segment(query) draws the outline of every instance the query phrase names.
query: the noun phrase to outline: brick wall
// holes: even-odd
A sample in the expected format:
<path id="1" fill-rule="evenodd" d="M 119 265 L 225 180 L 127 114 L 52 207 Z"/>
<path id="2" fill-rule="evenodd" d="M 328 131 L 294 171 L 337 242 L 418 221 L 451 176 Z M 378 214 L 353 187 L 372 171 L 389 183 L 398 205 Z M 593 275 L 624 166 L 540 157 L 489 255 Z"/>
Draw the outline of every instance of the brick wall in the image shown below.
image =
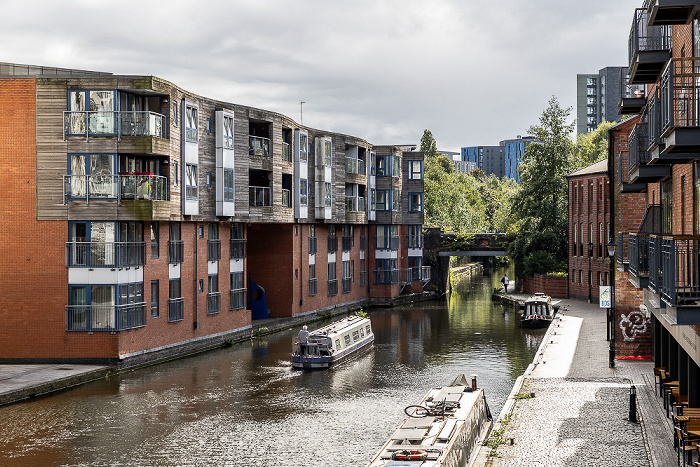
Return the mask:
<path id="1" fill-rule="evenodd" d="M 522 281 L 522 288 L 524 293 L 535 294 L 533 293 L 541 292 L 552 297 L 565 298 L 567 297 L 567 277 L 553 277 L 537 274 L 533 276 L 523 276 Z"/>

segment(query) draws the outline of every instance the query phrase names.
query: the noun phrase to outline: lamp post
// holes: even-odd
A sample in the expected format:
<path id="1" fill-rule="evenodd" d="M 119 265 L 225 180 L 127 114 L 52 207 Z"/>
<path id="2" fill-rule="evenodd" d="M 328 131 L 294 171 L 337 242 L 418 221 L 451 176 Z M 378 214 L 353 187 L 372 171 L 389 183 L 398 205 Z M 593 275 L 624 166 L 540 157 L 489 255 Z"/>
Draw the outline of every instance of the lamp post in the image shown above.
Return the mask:
<path id="1" fill-rule="evenodd" d="M 610 343 L 609 346 L 609 367 L 614 369 L 615 363 L 615 336 L 614 321 L 615 323 L 614 314 L 614 284 L 615 280 L 614 267 L 614 257 L 617 244 L 611 241 L 606 244 L 608 254 L 610 261 L 610 278 L 611 296 L 610 303 L 611 307 L 608 309 L 607 322 L 608 322 L 607 329 L 607 338 Z"/>
<path id="2" fill-rule="evenodd" d="M 593 244 L 591 239 L 589 239 L 588 246 L 589 268 L 588 274 L 589 290 L 588 303 L 592 303 L 592 281 L 593 277 L 591 263 L 592 260 Z"/>

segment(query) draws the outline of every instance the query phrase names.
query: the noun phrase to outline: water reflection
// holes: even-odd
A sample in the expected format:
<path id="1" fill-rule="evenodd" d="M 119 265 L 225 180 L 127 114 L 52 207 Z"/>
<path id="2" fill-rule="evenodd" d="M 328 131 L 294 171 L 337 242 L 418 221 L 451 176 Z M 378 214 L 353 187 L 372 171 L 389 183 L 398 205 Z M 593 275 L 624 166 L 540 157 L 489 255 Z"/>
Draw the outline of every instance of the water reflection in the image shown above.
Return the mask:
<path id="1" fill-rule="evenodd" d="M 544 330 L 520 330 L 516 314 L 490 302 L 490 294 L 504 271 L 497 272 L 460 285 L 449 301 L 431 302 L 401 308 L 373 310 L 371 317 L 375 335 L 375 348 L 355 360 L 330 371 L 300 372 L 291 369 L 290 355 L 296 329 L 229 348 L 155 366 L 83 386 L 55 396 L 0 408 L 0 453 L 4 465 L 198 465 L 207 464 L 287 466 L 302 462 L 323 465 L 364 466 L 403 419 L 403 407 L 417 402 L 431 386 L 448 383 L 459 373 L 477 373 L 493 412 L 498 413 L 516 377 L 526 369 L 540 343 Z"/>

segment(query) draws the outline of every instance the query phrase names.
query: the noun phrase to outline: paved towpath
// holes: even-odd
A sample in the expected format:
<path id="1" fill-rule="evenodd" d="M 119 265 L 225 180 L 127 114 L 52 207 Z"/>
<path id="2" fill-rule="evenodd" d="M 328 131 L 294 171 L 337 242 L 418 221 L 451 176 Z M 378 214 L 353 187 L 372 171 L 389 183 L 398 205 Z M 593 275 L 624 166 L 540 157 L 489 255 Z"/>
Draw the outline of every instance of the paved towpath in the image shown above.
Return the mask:
<path id="1" fill-rule="evenodd" d="M 598 466 L 663 467 L 676 465 L 676 455 L 673 448 L 671 425 L 661 405 L 661 399 L 654 394 L 653 363 L 649 361 L 616 360 L 615 368 L 609 368 L 605 310 L 594 304 L 573 300 L 561 300 L 562 310 L 558 319 L 550 327 L 532 364 L 516 385 L 499 418 L 508 420 L 507 424 L 495 423 L 494 434 L 503 427 L 502 442 L 494 452 L 487 447 L 482 448 L 476 465 L 493 467 L 530 466 Z M 638 423 L 629 422 L 630 401 L 629 396 L 632 383 L 636 386 Z"/>

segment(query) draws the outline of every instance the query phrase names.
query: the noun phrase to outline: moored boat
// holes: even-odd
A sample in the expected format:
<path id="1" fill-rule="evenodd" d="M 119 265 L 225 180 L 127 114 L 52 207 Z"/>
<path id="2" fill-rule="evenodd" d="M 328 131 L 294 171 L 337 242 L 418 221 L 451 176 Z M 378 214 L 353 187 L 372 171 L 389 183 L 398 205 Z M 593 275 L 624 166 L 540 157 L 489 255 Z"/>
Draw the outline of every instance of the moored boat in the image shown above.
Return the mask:
<path id="1" fill-rule="evenodd" d="M 548 327 L 551 323 L 559 307 L 553 306 L 551 297 L 541 293 L 537 293 L 528 298 L 523 306 L 521 305 L 522 312 L 521 321 L 521 327 L 534 328 L 541 328 Z"/>
<path id="2" fill-rule="evenodd" d="M 476 387 L 475 376 L 470 386 L 463 374 L 448 386 L 431 388 L 418 405 L 410 405 L 404 409 L 407 417 L 367 467 L 458 467 L 469 466 L 474 460 L 480 445 L 487 438 L 493 423 L 483 390 Z"/>
<path id="3" fill-rule="evenodd" d="M 374 335 L 371 328 L 371 322 L 368 318 L 352 315 L 310 332 L 306 330 L 306 326 L 300 331 L 298 340 L 294 344 L 294 349 L 292 355 L 292 367 L 299 369 L 323 369 L 340 363 L 356 355 L 363 350 L 370 348 L 374 341 Z"/>

